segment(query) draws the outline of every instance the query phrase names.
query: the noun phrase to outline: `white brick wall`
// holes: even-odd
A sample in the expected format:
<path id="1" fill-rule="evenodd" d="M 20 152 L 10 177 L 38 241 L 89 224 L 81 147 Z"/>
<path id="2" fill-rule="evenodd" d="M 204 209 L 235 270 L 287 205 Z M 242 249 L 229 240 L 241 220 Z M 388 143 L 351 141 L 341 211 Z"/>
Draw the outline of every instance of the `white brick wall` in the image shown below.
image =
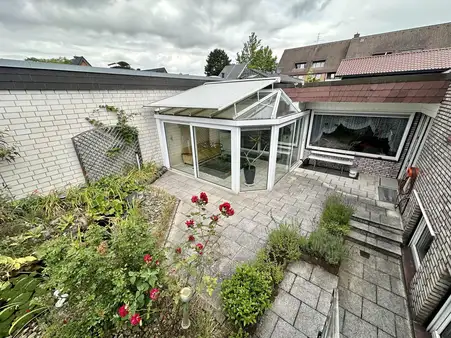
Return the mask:
<path id="1" fill-rule="evenodd" d="M 106 104 L 122 108 L 129 113 L 140 113 L 134 117 L 132 124 L 138 128 L 140 145 L 144 161 L 162 162 L 159 141 L 154 117 L 151 109 L 143 108 L 143 105 L 179 93 L 172 90 L 125 90 L 93 91 L 30 91 L 8 90 L 0 92 L 0 129 L 9 128 L 7 141 L 16 145 L 20 154 L 14 163 L 8 164 L 4 161 L 0 162 L 0 173 L 13 194 L 17 198 L 23 197 L 35 190 L 45 193 L 55 189 L 60 189 L 70 185 L 79 184 L 85 182 L 71 139 L 74 136 L 93 127 L 84 119 L 89 116 L 106 123 L 116 124 L 115 115 L 102 109 L 93 112 L 99 105 Z"/>

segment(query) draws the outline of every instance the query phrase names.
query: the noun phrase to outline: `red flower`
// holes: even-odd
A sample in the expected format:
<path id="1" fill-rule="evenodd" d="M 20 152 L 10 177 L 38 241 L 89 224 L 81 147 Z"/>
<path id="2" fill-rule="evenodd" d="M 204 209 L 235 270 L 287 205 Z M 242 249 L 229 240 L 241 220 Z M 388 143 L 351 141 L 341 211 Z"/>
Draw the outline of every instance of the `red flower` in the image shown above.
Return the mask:
<path id="1" fill-rule="evenodd" d="M 177 254 L 181 254 L 182 250 L 181 247 L 179 247 L 175 249 L 175 251 Z"/>
<path id="2" fill-rule="evenodd" d="M 234 214 L 234 210 L 235 209 L 231 208 L 227 210 L 226 213 L 227 216 L 233 216 Z"/>
<path id="3" fill-rule="evenodd" d="M 63 324 L 67 324 L 68 320 L 66 319 L 64 319 L 63 322 Z"/>
<path id="4" fill-rule="evenodd" d="M 195 237 L 193 235 L 189 235 L 188 240 L 189 241 L 195 241 Z"/>
<path id="5" fill-rule="evenodd" d="M 193 203 L 197 203 L 199 198 L 197 197 L 199 196 L 194 195 L 193 197 L 192 195 L 191 202 Z"/>
<path id="6" fill-rule="evenodd" d="M 190 228 L 194 226 L 194 220 L 192 219 L 188 220 L 185 222 L 185 223 L 188 228 Z"/>
<path id="7" fill-rule="evenodd" d="M 148 264 L 152 262 L 152 256 L 149 254 L 145 254 L 143 258 L 145 263 Z"/>
<path id="8" fill-rule="evenodd" d="M 202 253 L 202 249 L 204 248 L 203 244 L 199 243 L 197 243 L 196 246 L 196 251 L 198 251 L 201 255 Z"/>
<path id="9" fill-rule="evenodd" d="M 127 304 L 126 306 L 125 304 L 120 307 L 119 306 L 118 313 L 121 318 L 123 318 L 127 316 L 129 312 L 127 308 Z"/>
<path id="10" fill-rule="evenodd" d="M 160 264 L 159 260 L 156 260 L 155 263 L 157 266 Z"/>
<path id="11" fill-rule="evenodd" d="M 149 293 L 149 295 L 150 299 L 154 301 L 158 299 L 159 294 L 160 290 L 157 288 L 153 288 Z"/>
<path id="12" fill-rule="evenodd" d="M 224 213 L 231 208 L 231 207 L 230 203 L 226 202 L 222 203 L 219 207 L 220 212 L 223 213 Z"/>
<path id="13" fill-rule="evenodd" d="M 30 311 L 30 309 L 26 309 L 26 313 L 29 313 Z"/>
<path id="14" fill-rule="evenodd" d="M 139 325 L 141 324 L 142 320 L 139 314 L 135 313 L 137 314 L 132 315 L 130 319 L 131 324 L 134 326 Z"/>
<path id="15" fill-rule="evenodd" d="M 213 215 L 209 218 L 214 222 L 217 222 L 219 219 L 218 215 Z"/>
<path id="16" fill-rule="evenodd" d="M 203 202 L 204 204 L 208 204 L 208 197 L 206 193 L 205 192 L 201 192 L 199 198 L 200 196 L 200 198 Z"/>

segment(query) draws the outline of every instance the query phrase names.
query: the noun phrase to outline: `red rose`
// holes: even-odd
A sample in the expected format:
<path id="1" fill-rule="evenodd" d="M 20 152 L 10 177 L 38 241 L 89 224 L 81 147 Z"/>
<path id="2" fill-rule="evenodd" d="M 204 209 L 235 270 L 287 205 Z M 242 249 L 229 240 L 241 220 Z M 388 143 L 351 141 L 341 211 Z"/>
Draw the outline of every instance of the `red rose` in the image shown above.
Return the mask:
<path id="1" fill-rule="evenodd" d="M 157 266 L 160 264 L 159 260 L 156 260 L 155 263 Z"/>
<path id="2" fill-rule="evenodd" d="M 177 254 L 181 254 L 182 250 L 179 246 L 178 248 L 175 249 L 175 251 Z"/>
<path id="3" fill-rule="evenodd" d="M 130 319 L 131 325 L 136 326 L 136 325 L 140 325 L 142 321 L 142 320 L 139 314 L 136 314 L 132 315 Z"/>
<path id="4" fill-rule="evenodd" d="M 158 299 L 159 294 L 160 290 L 157 288 L 153 288 L 149 293 L 149 295 L 150 299 L 154 301 Z"/>
<path id="5" fill-rule="evenodd" d="M 230 203 L 226 202 L 222 203 L 219 207 L 220 212 L 224 213 L 228 210 L 229 210 L 231 206 Z"/>
<path id="6" fill-rule="evenodd" d="M 185 223 L 188 228 L 190 228 L 194 226 L 194 220 L 192 219 L 188 220 L 185 222 Z"/>
<path id="7" fill-rule="evenodd" d="M 201 243 L 197 243 L 196 245 L 196 249 L 197 251 L 201 251 L 204 247 Z"/>
<path id="8" fill-rule="evenodd" d="M 209 218 L 214 222 L 217 222 L 219 219 L 218 215 L 213 215 Z"/>
<path id="9" fill-rule="evenodd" d="M 119 306 L 118 313 L 121 318 L 123 318 L 127 316 L 129 312 L 127 308 L 127 304 L 126 306 L 125 304 L 120 307 Z"/>
<path id="10" fill-rule="evenodd" d="M 195 237 L 193 235 L 189 235 L 188 240 L 189 241 L 195 241 Z"/>
<path id="11" fill-rule="evenodd" d="M 228 209 L 226 212 L 227 216 L 233 216 L 234 214 L 234 209 L 232 208 Z"/>
<path id="12" fill-rule="evenodd" d="M 191 201 L 193 203 L 197 203 L 199 198 L 197 197 L 199 196 L 194 196 L 196 195 L 192 196 Z"/>
<path id="13" fill-rule="evenodd" d="M 152 257 L 150 254 L 145 254 L 143 258 L 145 263 L 147 264 L 151 263 L 153 258 Z"/>
<path id="14" fill-rule="evenodd" d="M 200 198 L 203 202 L 204 204 L 208 204 L 208 197 L 206 193 L 205 192 L 201 192 L 199 198 L 200 196 Z"/>

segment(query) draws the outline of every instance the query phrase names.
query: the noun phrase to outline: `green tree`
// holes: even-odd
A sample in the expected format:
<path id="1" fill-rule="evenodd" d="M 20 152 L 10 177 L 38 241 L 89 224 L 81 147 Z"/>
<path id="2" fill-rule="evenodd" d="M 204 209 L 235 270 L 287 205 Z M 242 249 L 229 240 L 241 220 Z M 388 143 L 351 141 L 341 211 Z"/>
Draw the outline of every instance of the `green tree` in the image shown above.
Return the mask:
<path id="1" fill-rule="evenodd" d="M 309 68 L 306 76 L 305 77 L 304 82 L 307 83 L 319 82 L 320 80 L 316 78 L 314 73 L 312 72 L 311 68 Z"/>
<path id="2" fill-rule="evenodd" d="M 248 41 L 245 42 L 242 51 L 237 53 L 236 61 L 239 63 L 248 63 L 248 67 L 250 68 L 268 72 L 272 72 L 276 70 L 277 66 L 277 57 L 272 55 L 274 54 L 269 46 L 262 47 L 261 43 L 261 39 L 258 39 L 257 35 L 253 31 L 249 37 Z"/>
<path id="3" fill-rule="evenodd" d="M 205 67 L 205 74 L 208 76 L 218 76 L 223 68 L 231 63 L 231 61 L 226 53 L 223 49 L 214 49 L 214 50 L 210 52 L 208 56 L 206 61 L 207 63 Z"/>
<path id="4" fill-rule="evenodd" d="M 57 58 L 50 58 L 48 59 L 44 58 L 40 58 L 30 57 L 25 59 L 25 61 L 31 61 L 38 62 L 51 63 L 66 64 L 70 64 L 72 63 L 71 59 L 65 58 L 67 57 L 61 57 L 61 56 Z"/>

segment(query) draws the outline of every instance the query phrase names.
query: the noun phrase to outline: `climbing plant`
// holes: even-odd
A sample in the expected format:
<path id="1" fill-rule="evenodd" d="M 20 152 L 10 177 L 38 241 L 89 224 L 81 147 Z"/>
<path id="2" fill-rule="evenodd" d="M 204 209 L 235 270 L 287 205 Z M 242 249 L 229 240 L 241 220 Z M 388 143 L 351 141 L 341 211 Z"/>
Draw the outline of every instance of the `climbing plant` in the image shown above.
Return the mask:
<path id="1" fill-rule="evenodd" d="M 19 156 L 19 154 L 17 151 L 16 147 L 13 145 L 8 144 L 6 140 L 5 139 L 7 135 L 8 135 L 6 131 L 0 131 L 0 161 L 5 160 L 10 163 L 14 161 L 17 156 Z"/>

